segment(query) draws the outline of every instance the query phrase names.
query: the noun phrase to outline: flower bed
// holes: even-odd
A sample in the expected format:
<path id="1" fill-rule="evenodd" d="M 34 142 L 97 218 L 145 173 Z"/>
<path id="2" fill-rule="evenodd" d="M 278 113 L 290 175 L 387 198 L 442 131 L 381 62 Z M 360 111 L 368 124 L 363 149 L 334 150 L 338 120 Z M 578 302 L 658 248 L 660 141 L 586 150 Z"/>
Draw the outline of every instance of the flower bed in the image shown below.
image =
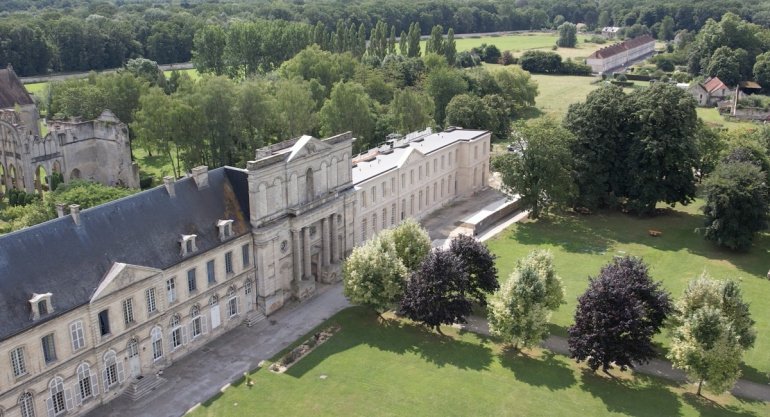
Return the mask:
<path id="1" fill-rule="evenodd" d="M 280 373 L 284 372 L 301 359 L 333 336 L 340 329 L 340 325 L 334 325 L 316 333 L 304 342 L 287 353 L 268 368 L 273 372 Z"/>

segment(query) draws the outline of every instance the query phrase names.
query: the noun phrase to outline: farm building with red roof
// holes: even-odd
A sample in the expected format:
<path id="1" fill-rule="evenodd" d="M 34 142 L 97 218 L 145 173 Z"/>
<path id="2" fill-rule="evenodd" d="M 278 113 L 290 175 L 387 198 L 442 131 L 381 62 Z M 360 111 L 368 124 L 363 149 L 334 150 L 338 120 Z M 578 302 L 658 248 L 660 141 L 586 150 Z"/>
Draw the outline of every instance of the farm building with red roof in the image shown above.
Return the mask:
<path id="1" fill-rule="evenodd" d="M 597 50 L 586 59 L 586 64 L 589 65 L 594 73 L 605 73 L 615 69 L 623 67 L 642 57 L 652 54 L 654 51 L 655 40 L 649 35 L 643 35 L 638 37 L 608 46 Z"/>

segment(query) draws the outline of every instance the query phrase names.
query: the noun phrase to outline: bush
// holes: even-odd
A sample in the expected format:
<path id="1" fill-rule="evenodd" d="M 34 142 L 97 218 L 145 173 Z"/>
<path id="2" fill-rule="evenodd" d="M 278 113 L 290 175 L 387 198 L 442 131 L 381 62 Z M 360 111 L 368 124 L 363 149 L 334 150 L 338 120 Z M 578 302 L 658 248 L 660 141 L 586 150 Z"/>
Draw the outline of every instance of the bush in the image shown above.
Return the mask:
<path id="1" fill-rule="evenodd" d="M 617 73 L 613 75 L 615 80 L 623 82 L 628 81 L 628 79 L 626 75 L 622 73 Z"/>
<path id="2" fill-rule="evenodd" d="M 143 190 L 151 188 L 153 186 L 154 178 L 152 175 L 151 175 L 144 177 L 140 178 L 140 188 Z"/>
<path id="3" fill-rule="evenodd" d="M 607 41 L 603 36 L 595 35 L 594 35 L 589 38 L 586 38 L 584 42 L 587 43 L 601 44 L 605 44 Z"/>
<path id="4" fill-rule="evenodd" d="M 514 57 L 511 52 L 507 50 L 508 51 L 504 51 L 500 59 L 499 63 L 504 66 L 517 64 L 516 63 L 518 62 L 517 58 Z"/>
<path id="5" fill-rule="evenodd" d="M 481 65 L 481 61 L 478 55 L 472 53 L 468 51 L 463 51 L 458 53 L 456 57 L 456 65 L 457 65 L 463 68 L 468 68 L 477 66 Z"/>

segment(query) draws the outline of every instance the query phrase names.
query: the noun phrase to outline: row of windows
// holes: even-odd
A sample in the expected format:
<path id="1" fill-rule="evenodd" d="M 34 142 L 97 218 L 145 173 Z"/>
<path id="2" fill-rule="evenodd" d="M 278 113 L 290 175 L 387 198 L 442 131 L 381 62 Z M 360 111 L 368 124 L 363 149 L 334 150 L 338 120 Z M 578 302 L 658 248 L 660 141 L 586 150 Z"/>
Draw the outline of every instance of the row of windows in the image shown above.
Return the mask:
<path id="1" fill-rule="evenodd" d="M 85 347 L 85 339 L 84 328 L 82 320 L 78 320 L 70 324 L 69 329 L 72 352 L 76 352 Z M 14 376 L 18 378 L 27 374 L 28 370 L 23 347 L 18 347 L 10 352 L 10 359 Z M 41 338 L 41 348 L 45 364 L 51 364 L 57 360 L 57 353 L 54 333 L 49 333 Z M 128 328 L 135 323 L 135 312 L 134 301 L 131 297 L 121 302 L 124 325 Z M 97 317 L 100 335 L 104 337 L 111 334 L 111 325 L 109 317 L 109 308 L 99 312 Z M 156 288 L 151 287 L 145 290 L 145 298 L 147 314 L 152 315 L 158 311 L 156 295 Z M 172 304 L 177 300 L 175 276 L 166 280 L 166 291 L 168 304 Z M 196 272 L 194 267 L 188 271 L 188 290 L 191 295 L 197 291 Z M 241 248 L 242 265 L 245 270 L 251 263 L 250 244 L 245 244 Z M 207 277 L 210 285 L 216 283 L 214 259 L 207 262 Z M 234 273 L 232 251 L 225 253 L 225 269 L 227 274 Z M 232 308 L 237 307 L 234 303 Z"/>

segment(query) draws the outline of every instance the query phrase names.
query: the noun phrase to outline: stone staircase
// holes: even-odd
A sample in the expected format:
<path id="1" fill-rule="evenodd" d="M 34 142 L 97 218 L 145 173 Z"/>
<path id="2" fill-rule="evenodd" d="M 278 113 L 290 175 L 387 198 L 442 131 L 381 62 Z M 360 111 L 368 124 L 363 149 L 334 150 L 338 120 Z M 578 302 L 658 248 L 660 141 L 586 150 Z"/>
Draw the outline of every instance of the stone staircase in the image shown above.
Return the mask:
<path id="1" fill-rule="evenodd" d="M 140 376 L 134 379 L 127 389 L 124 391 L 123 395 L 134 401 L 138 400 L 151 392 L 164 383 L 167 380 L 154 374 L 150 376 Z"/>
<path id="2" fill-rule="evenodd" d="M 266 319 L 266 316 L 259 309 L 255 309 L 247 314 L 245 321 L 244 321 L 247 327 L 251 327 L 256 324 Z"/>

